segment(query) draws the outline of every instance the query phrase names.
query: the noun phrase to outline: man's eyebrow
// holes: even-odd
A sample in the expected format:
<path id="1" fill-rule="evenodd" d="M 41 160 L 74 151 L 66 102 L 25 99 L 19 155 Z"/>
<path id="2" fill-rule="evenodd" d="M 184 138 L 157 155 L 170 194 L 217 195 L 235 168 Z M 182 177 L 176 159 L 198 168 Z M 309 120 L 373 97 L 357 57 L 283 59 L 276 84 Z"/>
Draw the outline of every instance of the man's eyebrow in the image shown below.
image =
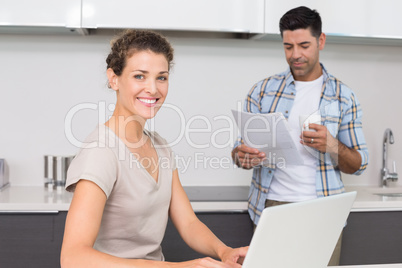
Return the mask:
<path id="1" fill-rule="evenodd" d="M 297 44 L 300 45 L 304 45 L 311 44 L 311 42 L 309 41 L 304 41 L 300 43 Z M 288 46 L 293 46 L 293 44 L 288 43 L 284 42 L 283 45 Z"/>

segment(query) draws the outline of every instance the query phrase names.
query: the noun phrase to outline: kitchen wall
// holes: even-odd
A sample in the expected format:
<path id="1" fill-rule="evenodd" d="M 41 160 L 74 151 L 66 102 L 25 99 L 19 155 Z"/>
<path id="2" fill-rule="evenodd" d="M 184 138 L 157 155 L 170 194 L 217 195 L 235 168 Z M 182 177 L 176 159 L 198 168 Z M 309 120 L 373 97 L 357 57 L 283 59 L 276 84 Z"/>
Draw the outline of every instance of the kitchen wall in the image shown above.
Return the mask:
<path id="1" fill-rule="evenodd" d="M 0 158 L 6 158 L 10 167 L 10 180 L 12 185 L 41 185 L 43 181 L 43 156 L 47 154 L 60 155 L 72 155 L 76 153 L 80 143 L 97 124 L 105 122 L 113 109 L 114 95 L 106 86 L 105 60 L 109 47 L 110 33 L 91 36 L 24 35 L 0 35 L 0 120 L 1 124 L 0 141 Z M 156 130 L 170 142 L 178 157 L 183 185 L 250 185 L 251 172 L 233 167 L 230 161 L 230 151 L 237 134 L 230 110 L 240 107 L 247 92 L 253 84 L 269 75 L 283 71 L 287 67 L 281 43 L 277 41 L 265 41 L 210 38 L 190 38 L 170 37 L 176 52 L 175 64 L 170 79 L 170 91 L 164 107 L 148 127 Z M 364 113 L 363 123 L 370 154 L 370 164 L 362 176 L 343 176 L 346 185 L 378 185 L 382 160 L 382 142 L 384 131 L 387 127 L 392 128 L 396 143 L 388 147 L 390 164 L 395 159 L 397 168 L 402 169 L 402 126 L 398 117 L 402 112 L 400 84 L 398 80 L 402 72 L 402 46 L 358 45 L 328 43 L 321 55 L 321 60 L 329 71 L 351 87 L 356 93 L 362 105 Z M 397 185 L 402 186 L 402 177 Z"/>

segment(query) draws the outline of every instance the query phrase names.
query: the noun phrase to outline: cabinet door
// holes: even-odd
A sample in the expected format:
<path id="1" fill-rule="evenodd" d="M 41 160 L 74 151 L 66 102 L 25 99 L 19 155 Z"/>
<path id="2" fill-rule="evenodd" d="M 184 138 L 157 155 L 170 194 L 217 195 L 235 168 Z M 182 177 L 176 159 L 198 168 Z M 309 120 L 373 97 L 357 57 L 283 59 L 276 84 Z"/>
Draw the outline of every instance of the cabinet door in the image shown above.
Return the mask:
<path id="1" fill-rule="evenodd" d="M 342 249 L 340 265 L 360 265 L 373 264 L 396 263 L 402 263 L 402 230 L 401 226 L 402 218 L 402 211 L 386 211 L 382 212 L 352 212 L 349 216 L 347 225 L 344 230 L 342 242 Z"/>
<path id="2" fill-rule="evenodd" d="M 402 1 L 388 0 L 384 0 L 380 1 L 376 0 L 341 0 L 333 1 L 311 0 L 266 0 L 265 10 L 265 32 L 272 34 L 279 34 L 279 20 L 290 9 L 303 5 L 316 10 L 320 13 L 323 25 L 323 32 L 331 36 L 377 37 L 386 37 L 391 38 L 402 37 L 402 16 L 400 16 L 400 11 L 402 7 Z"/>
<path id="3" fill-rule="evenodd" d="M 48 26 L 57 27 L 78 28 L 81 24 L 81 0 L 57 0 L 59 1 L 51 0 L 16 0 L 8 1 L 0 0 L 1 5 L 0 12 L 0 26 Z"/>
<path id="4" fill-rule="evenodd" d="M 210 213 L 205 212 L 201 213 L 197 213 L 197 217 L 222 241 L 227 245 L 231 247 L 238 247 L 249 246 L 253 233 L 254 226 L 247 212 L 241 213 Z M 182 239 L 170 220 L 169 219 L 164 239 L 162 243 L 162 250 L 166 260 L 169 261 L 184 261 L 198 258 L 205 257 L 191 249 Z"/>
<path id="5" fill-rule="evenodd" d="M 149 0 L 145 1 L 135 0 L 130 1 L 118 0 L 113 1 L 105 0 L 83 0 L 83 9 L 82 26 L 85 28 L 138 28 L 149 29 L 172 30 L 213 31 L 262 33 L 264 25 L 264 0 L 203 0 L 199 1 L 179 0 Z"/>
<path id="6" fill-rule="evenodd" d="M 15 268 L 35 267 L 48 268 L 60 267 L 60 254 L 66 216 L 67 212 L 52 213 L 14 214 L 5 214 L 0 212 L 0 267 Z"/>

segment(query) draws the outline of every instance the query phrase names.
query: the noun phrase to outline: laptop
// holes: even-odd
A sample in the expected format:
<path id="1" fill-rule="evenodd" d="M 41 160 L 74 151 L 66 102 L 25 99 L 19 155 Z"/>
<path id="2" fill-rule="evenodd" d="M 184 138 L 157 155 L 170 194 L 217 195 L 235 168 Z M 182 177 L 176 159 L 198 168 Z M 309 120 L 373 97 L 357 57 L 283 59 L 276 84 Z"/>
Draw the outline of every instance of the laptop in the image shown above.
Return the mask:
<path id="1" fill-rule="evenodd" d="M 301 202 L 265 208 L 263 211 L 251 241 L 248 252 L 243 263 L 243 268 L 311 268 L 323 268 L 327 266 L 340 235 L 351 209 L 356 196 L 356 192 L 349 192 L 342 194 Z"/>

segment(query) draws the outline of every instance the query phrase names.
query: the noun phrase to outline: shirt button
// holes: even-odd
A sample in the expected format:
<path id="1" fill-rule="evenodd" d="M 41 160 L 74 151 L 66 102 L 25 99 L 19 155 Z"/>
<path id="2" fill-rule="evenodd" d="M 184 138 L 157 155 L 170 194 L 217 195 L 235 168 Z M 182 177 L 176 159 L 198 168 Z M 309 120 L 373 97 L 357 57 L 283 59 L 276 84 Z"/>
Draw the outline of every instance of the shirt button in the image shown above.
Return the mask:
<path id="1" fill-rule="evenodd" d="M 294 92 L 291 92 L 291 95 L 294 95 Z"/>
<path id="2" fill-rule="evenodd" d="M 289 111 L 285 111 L 286 115 L 288 112 Z"/>
<path id="3" fill-rule="evenodd" d="M 269 171 L 270 175 L 272 172 L 270 169 Z"/>

